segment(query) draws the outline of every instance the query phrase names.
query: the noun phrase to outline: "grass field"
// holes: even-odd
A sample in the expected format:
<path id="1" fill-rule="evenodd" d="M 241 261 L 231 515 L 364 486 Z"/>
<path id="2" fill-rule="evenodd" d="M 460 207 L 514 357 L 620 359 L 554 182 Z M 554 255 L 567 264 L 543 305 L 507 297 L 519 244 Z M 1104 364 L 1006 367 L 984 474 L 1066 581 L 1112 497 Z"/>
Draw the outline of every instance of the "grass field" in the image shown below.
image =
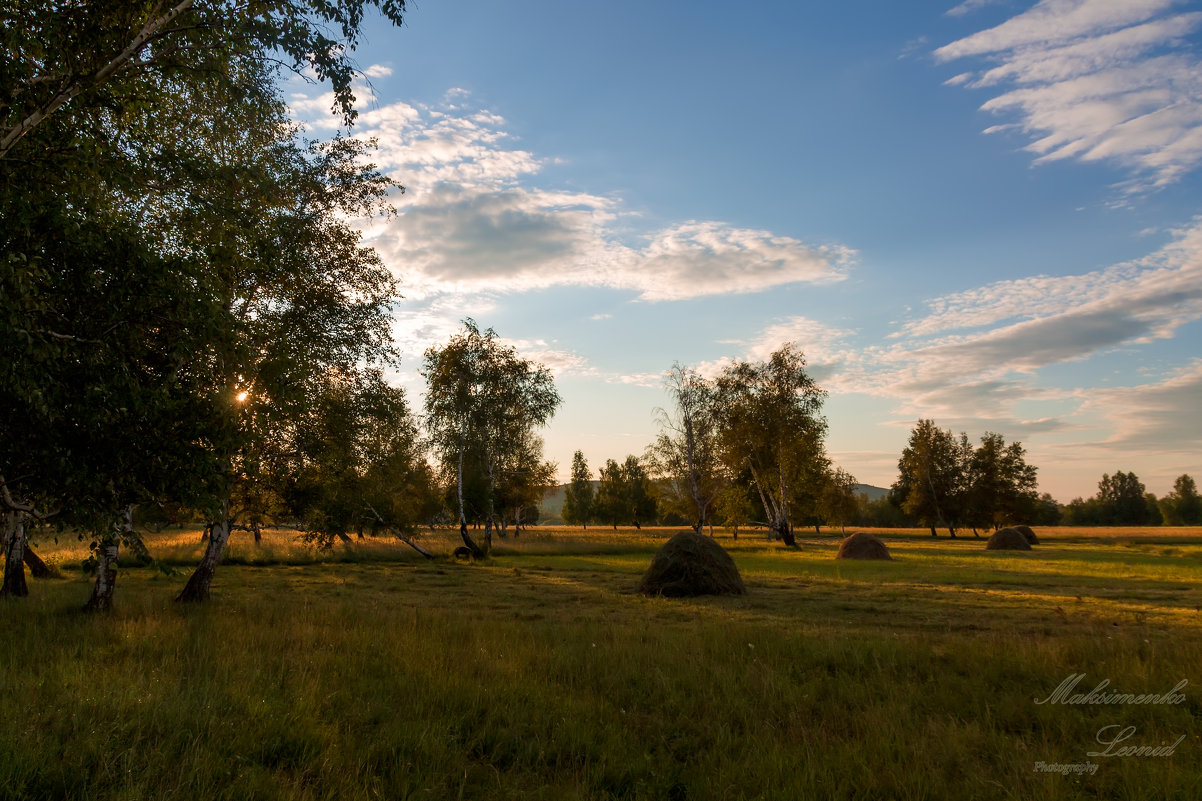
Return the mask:
<path id="1" fill-rule="evenodd" d="M 122 567 L 114 613 L 97 617 L 79 612 L 90 591 L 78 542 L 34 542 L 66 578 L 31 582 L 31 597 L 0 604 L 0 799 L 492 799 L 943 799 L 1202 799 L 1202 531 L 1185 529 L 1048 529 L 1032 553 L 986 552 L 981 538 L 935 539 L 914 531 L 882 532 L 896 560 L 885 563 L 835 561 L 838 534 L 806 538 L 791 552 L 746 531 L 737 541 L 719 531 L 749 585 L 746 597 L 672 600 L 639 597 L 630 590 L 669 531 L 535 529 L 498 543 L 488 562 L 427 561 L 401 543 L 370 540 L 315 553 L 284 532 L 268 532 L 262 546 L 236 535 L 207 606 L 185 608 L 172 602 L 201 550 L 197 532 L 150 534 L 147 545 L 169 570 Z M 1180 704 L 1039 704 L 1076 673 L 1081 694 L 1107 679 L 1113 692 L 1164 694 L 1186 679 Z M 1183 737 L 1170 755 L 1087 756 L 1133 746 L 1168 747 Z M 425 547 L 449 554 L 454 538 L 443 531 L 421 537 Z M 1083 775 L 1048 771 L 1065 765 L 1097 765 Z"/>

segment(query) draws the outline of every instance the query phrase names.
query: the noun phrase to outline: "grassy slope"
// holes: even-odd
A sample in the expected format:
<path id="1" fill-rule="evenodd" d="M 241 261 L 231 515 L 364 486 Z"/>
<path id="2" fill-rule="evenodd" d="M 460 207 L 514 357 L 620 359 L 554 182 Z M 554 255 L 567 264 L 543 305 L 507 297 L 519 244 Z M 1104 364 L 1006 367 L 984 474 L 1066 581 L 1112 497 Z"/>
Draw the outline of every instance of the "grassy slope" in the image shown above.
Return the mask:
<path id="1" fill-rule="evenodd" d="M 537 530 L 500 544 L 490 564 L 427 562 L 402 546 L 376 541 L 317 555 L 272 532 L 263 547 L 237 541 L 205 608 L 181 608 L 170 602 L 186 576 L 123 568 L 115 614 L 97 619 L 76 612 L 89 593 L 86 578 L 69 569 L 65 580 L 33 583 L 31 599 L 0 604 L 0 799 L 5 798 L 769 798 L 1199 798 L 1202 694 L 1195 692 L 1202 649 L 1202 540 L 1166 530 L 1039 532 L 1046 542 L 1031 553 L 986 553 L 980 541 L 889 534 L 894 563 L 836 562 L 836 537 L 808 540 L 791 553 L 756 538 L 725 539 L 750 586 L 745 598 L 675 601 L 637 597 L 629 591 L 666 532 L 590 532 Z M 1184 705 L 1108 706 L 1035 705 L 1070 674 L 1084 672 L 1088 688 L 1105 678 L 1121 691 L 1160 693 L 1189 678 Z M 1114 724 L 1137 727 L 1127 745 L 1183 741 L 1170 757 L 1087 758 L 1100 728 Z M 163 534 L 149 543 L 165 561 L 186 564 L 199 553 L 195 537 Z M 1096 775 L 1077 777 L 1034 772 L 1034 762 L 1101 763 Z M 65 567 L 80 555 L 76 547 L 42 547 Z M 453 538 L 427 534 L 427 546 L 448 552 Z"/>

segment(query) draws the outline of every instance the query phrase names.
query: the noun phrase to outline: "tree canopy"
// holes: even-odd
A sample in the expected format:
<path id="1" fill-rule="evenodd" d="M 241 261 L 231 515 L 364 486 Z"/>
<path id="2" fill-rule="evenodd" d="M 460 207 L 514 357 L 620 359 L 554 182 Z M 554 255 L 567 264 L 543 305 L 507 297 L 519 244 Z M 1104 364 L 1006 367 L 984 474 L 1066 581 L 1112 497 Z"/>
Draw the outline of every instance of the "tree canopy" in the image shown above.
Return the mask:
<path id="1" fill-rule="evenodd" d="M 515 348 L 501 343 L 492 328 L 484 331 L 470 318 L 463 321 L 463 331 L 454 335 L 446 345 L 425 351 L 423 375 L 426 381 L 425 420 L 433 448 L 447 472 L 455 477 L 460 530 L 465 546 L 476 556 L 486 555 L 497 520 L 499 494 L 504 484 L 546 482 L 552 470 L 540 470 L 542 442 L 532 433 L 550 420 L 561 400 L 549 369 L 518 356 Z M 468 533 L 464 489 L 465 474 L 475 467 L 483 477 L 485 546 L 478 545 Z"/>

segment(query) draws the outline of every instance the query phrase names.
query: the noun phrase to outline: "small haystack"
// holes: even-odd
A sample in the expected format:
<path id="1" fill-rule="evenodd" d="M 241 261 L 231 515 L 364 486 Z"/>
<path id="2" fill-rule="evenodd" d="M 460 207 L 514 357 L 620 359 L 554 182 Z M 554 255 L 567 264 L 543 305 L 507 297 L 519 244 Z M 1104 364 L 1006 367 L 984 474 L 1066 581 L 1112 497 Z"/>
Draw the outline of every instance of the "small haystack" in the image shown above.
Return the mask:
<path id="1" fill-rule="evenodd" d="M 840 559 L 891 560 L 888 549 L 883 541 L 877 536 L 861 532 L 850 535 L 841 542 L 835 558 Z"/>
<path id="2" fill-rule="evenodd" d="M 1026 538 L 1028 544 L 1033 545 L 1039 544 L 1039 539 L 1033 530 L 1028 525 L 1020 525 L 1013 527 L 1017 530 Z"/>
<path id="3" fill-rule="evenodd" d="M 636 589 L 644 595 L 675 597 L 706 595 L 736 595 L 745 593 L 745 587 L 734 561 L 726 551 L 712 539 L 703 535 L 690 531 L 676 534 L 658 550 Z"/>
<path id="4" fill-rule="evenodd" d="M 986 545 L 986 550 L 1031 550 L 1031 546 L 1026 537 L 1017 528 L 1004 528 L 992 534 Z"/>

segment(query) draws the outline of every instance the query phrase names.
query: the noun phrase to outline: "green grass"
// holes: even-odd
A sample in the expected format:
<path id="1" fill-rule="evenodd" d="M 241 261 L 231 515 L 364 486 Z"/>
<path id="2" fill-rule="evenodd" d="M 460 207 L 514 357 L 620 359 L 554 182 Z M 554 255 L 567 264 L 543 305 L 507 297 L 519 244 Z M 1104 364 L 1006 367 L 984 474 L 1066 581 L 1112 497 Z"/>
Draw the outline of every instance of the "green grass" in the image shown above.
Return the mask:
<path id="1" fill-rule="evenodd" d="M 90 592 L 78 542 L 37 543 L 67 578 L 33 582 L 29 599 L 0 603 L 0 799 L 360 799 L 1115 798 L 1201 798 L 1202 539 L 1161 531 L 1152 545 L 1129 533 L 1040 531 L 1044 543 L 1030 553 L 986 552 L 980 539 L 936 540 L 903 531 L 885 536 L 896 559 L 888 564 L 835 561 L 836 536 L 807 538 L 789 552 L 756 536 L 721 537 L 742 571 L 750 592 L 739 599 L 653 600 L 630 592 L 655 549 L 671 531 L 535 530 L 499 542 L 488 563 L 428 562 L 400 543 L 370 540 L 321 552 L 301 547 L 283 532 L 269 532 L 262 547 L 237 534 L 205 607 L 182 607 L 171 602 L 187 575 L 122 567 L 113 614 L 93 617 L 78 611 Z M 1120 691 L 1161 693 L 1188 678 L 1183 705 L 1078 706 L 1035 704 L 1075 672 L 1088 674 L 1079 691 L 1107 678 Z M 1127 745 L 1158 745 L 1187 736 L 1171 757 L 1088 758 L 1100 729 L 1113 723 L 1137 727 Z M 151 535 L 147 544 L 165 565 L 188 566 L 200 553 L 197 533 Z M 1035 762 L 1100 764 L 1092 777 L 1036 773 Z M 448 554 L 455 537 L 444 532 L 422 536 L 424 546 Z"/>

